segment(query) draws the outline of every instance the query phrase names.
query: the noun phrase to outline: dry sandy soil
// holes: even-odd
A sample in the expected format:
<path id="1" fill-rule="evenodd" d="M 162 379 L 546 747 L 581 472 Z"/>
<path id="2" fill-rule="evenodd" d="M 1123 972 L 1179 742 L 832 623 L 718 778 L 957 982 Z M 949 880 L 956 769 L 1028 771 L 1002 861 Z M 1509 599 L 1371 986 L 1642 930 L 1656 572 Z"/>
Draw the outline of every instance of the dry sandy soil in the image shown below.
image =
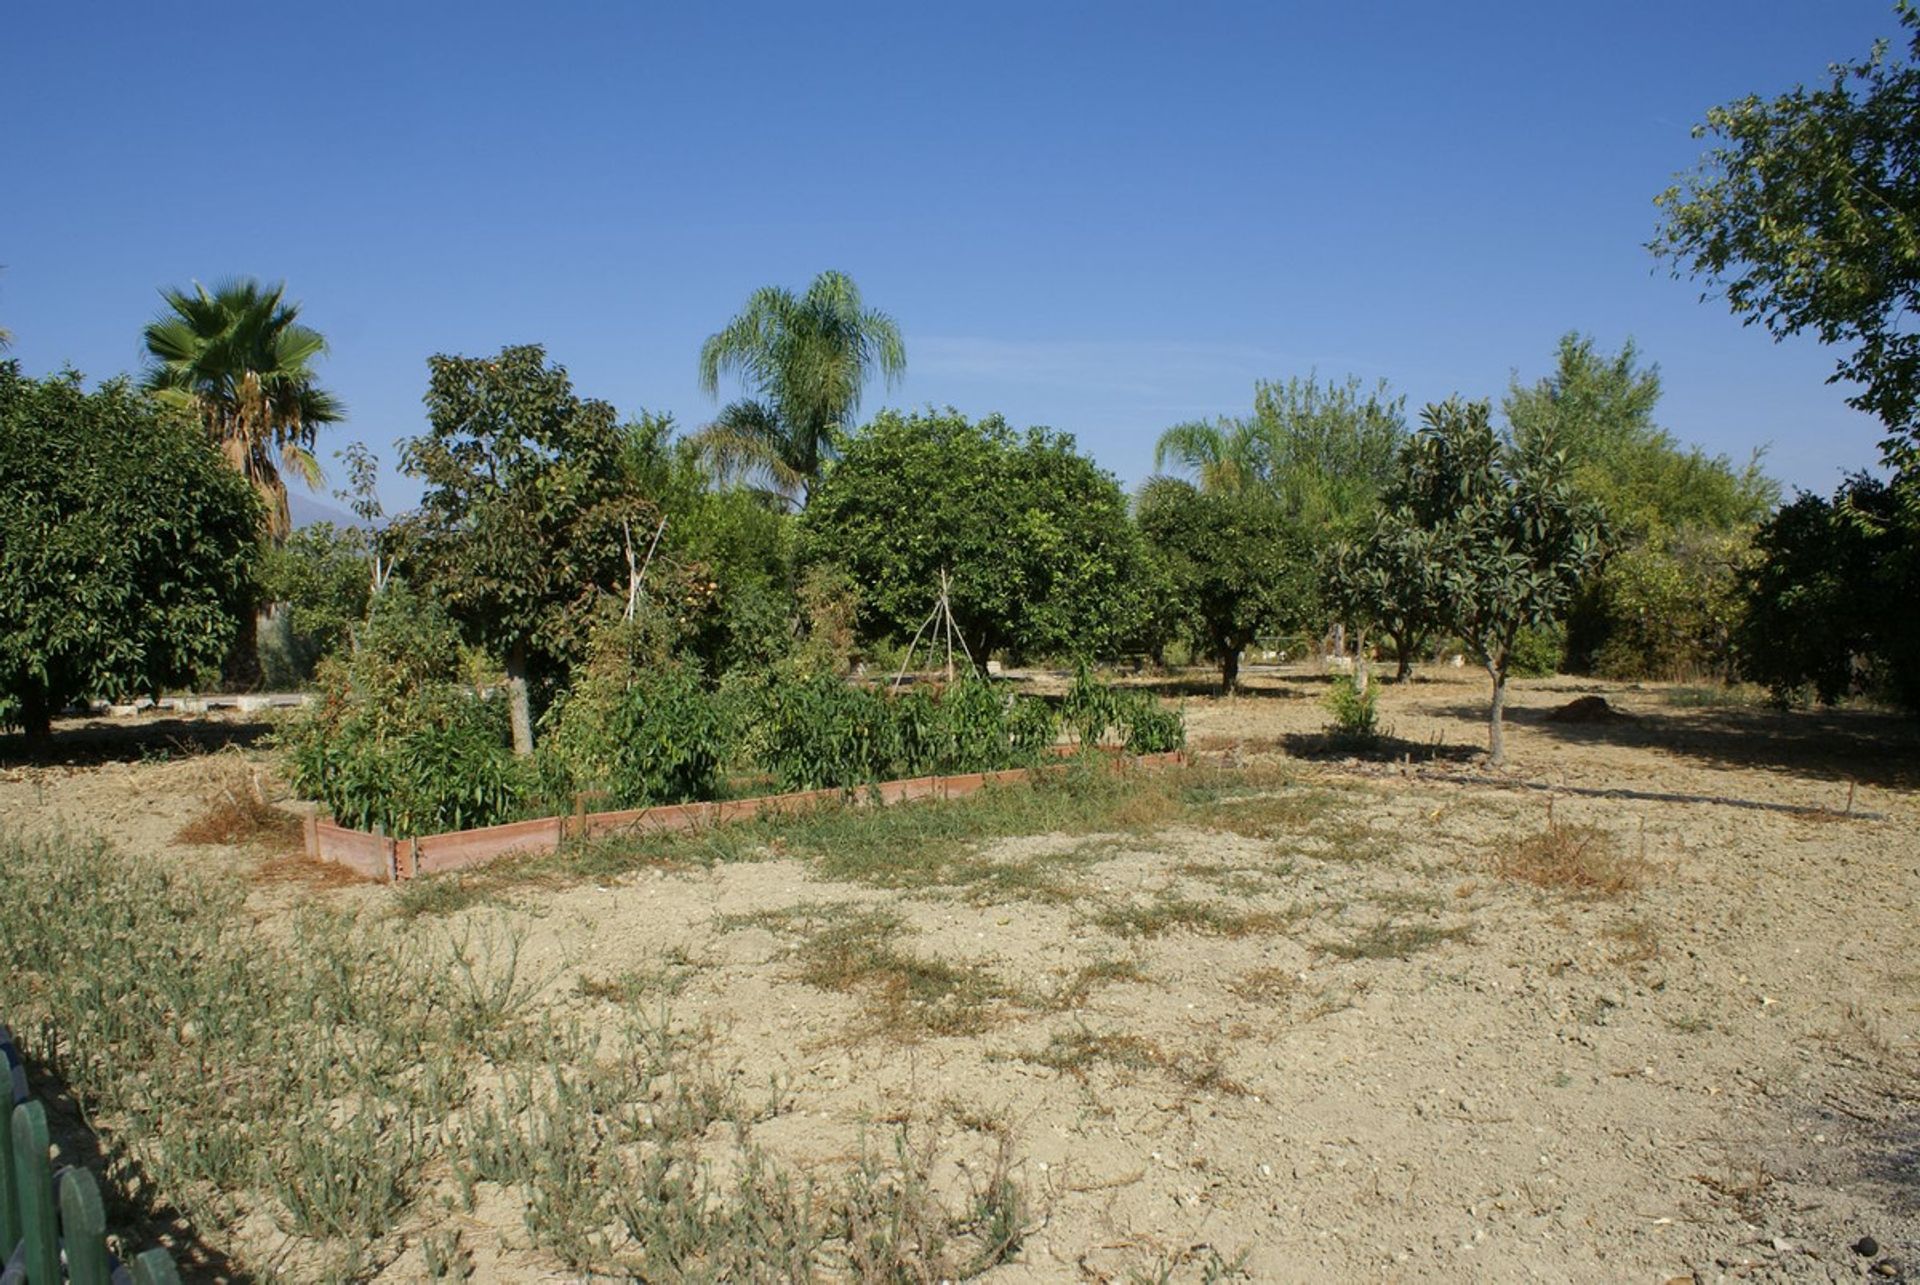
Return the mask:
<path id="1" fill-rule="evenodd" d="M 754 1126 L 754 1141 L 798 1168 L 843 1166 L 871 1132 L 901 1121 L 939 1150 L 946 1182 L 960 1188 L 1009 1136 L 1030 1216 L 1021 1252 L 993 1281 L 1248 1278 L 1258 1280 L 1828 1280 L 1920 1277 L 1920 741 L 1912 725 L 1864 711 L 1784 715 L 1739 705 L 1684 708 L 1662 687 L 1522 682 L 1513 700 L 1506 773 L 1479 765 L 1485 680 L 1447 670 L 1386 693 L 1381 709 L 1395 748 L 1363 762 L 1326 753 L 1318 677 L 1257 671 L 1236 700 L 1183 695 L 1195 755 L 1245 772 L 1252 787 L 1168 820 L 1140 819 L 1110 834 L 1035 835 L 991 841 L 974 856 L 1019 878 L 904 890 L 833 879 L 792 856 L 533 888 L 454 913 L 524 924 L 526 966 L 548 980 L 542 1002 L 590 1014 L 632 1002 L 669 1004 L 675 1024 L 704 1032 L 716 1065 L 778 1088 L 778 1112 Z M 190 753 L 99 763 L 0 770 L 0 811 L 11 825 L 66 826 L 248 874 L 288 864 L 247 850 L 174 845 L 208 773 Z M 828 990 L 803 978 L 816 934 L 876 910 L 899 916 L 889 944 L 983 981 L 985 998 L 945 1035 L 864 984 Z M 493 1199 L 460 1220 L 482 1278 L 564 1276 L 528 1246 L 512 1200 Z M 1619 879 L 1613 892 L 1539 887 L 1507 871 L 1551 823 Z M 254 900 L 266 913 L 309 896 L 386 906 L 393 892 L 263 880 Z M 1604 694 L 1620 720 L 1559 724 L 1545 714 L 1582 693 Z M 393 1280 L 421 1270 L 406 1254 L 386 1268 Z"/>

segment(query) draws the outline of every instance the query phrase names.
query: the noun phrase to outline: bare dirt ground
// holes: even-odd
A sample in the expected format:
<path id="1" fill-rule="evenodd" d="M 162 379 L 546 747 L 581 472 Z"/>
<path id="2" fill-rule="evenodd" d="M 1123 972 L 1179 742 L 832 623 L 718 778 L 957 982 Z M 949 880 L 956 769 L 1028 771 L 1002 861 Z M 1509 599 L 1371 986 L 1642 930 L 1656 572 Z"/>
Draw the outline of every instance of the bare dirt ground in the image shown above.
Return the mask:
<path id="1" fill-rule="evenodd" d="M 1481 766 L 1485 679 L 1444 670 L 1383 697 L 1391 750 L 1363 761 L 1326 752 L 1318 676 L 1256 671 L 1235 700 L 1183 693 L 1193 751 L 1243 774 L 1244 789 L 1098 833 L 1024 835 L 977 844 L 965 878 L 888 888 L 869 871 L 837 880 L 794 854 L 508 890 L 450 915 L 519 924 L 543 1004 L 591 1016 L 641 1004 L 705 1039 L 713 1064 L 775 1097 L 752 1140 L 795 1168 L 831 1172 L 891 1125 L 938 1150 L 943 1182 L 960 1192 L 1008 1137 L 1029 1214 L 1020 1253 L 989 1279 L 1532 1280 L 1910 1279 L 1920 1274 L 1920 744 L 1913 724 L 1865 711 L 1786 715 L 1739 705 L 1680 707 L 1668 688 L 1551 680 L 1517 685 L 1505 774 Z M 71 762 L 0 767 L 0 814 L 13 827 L 64 827 L 260 879 L 254 901 L 264 915 L 311 897 L 386 909 L 392 890 L 307 880 L 284 854 L 174 841 L 218 772 L 162 735 L 138 762 L 72 751 Z M 515 1200 L 496 1191 L 458 1221 L 482 1280 L 564 1275 L 527 1242 Z M 1523 876 L 1554 854 L 1597 864 L 1600 888 L 1540 887 Z M 1547 712 L 1594 692 L 1625 716 L 1605 723 L 1554 723 Z M 420 1274 L 420 1259 L 404 1254 L 385 1269 L 396 1281 Z M 267 762 L 256 747 L 217 754 Z"/>

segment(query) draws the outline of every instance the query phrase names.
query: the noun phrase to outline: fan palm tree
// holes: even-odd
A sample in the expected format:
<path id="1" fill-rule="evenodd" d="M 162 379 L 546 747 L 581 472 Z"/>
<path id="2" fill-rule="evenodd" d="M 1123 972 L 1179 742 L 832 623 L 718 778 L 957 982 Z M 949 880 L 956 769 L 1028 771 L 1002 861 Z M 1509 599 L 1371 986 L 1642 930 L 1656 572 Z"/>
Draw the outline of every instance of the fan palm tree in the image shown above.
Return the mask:
<path id="1" fill-rule="evenodd" d="M 832 457 L 836 435 L 845 430 L 857 409 L 863 387 L 876 369 L 892 387 L 905 371 L 905 351 L 896 323 L 886 314 L 864 307 L 857 284 L 841 271 L 819 273 L 802 296 L 771 285 L 754 292 L 744 309 L 701 346 L 699 378 L 707 394 L 717 397 L 722 374 L 736 374 L 753 394 L 725 405 L 714 421 L 693 436 L 694 442 L 719 478 L 763 482 L 761 489 L 786 502 L 803 504 L 825 461 Z"/>
<path id="2" fill-rule="evenodd" d="M 312 447 L 318 427 L 344 418 L 344 405 L 314 382 L 311 363 L 327 346 L 319 332 L 298 323 L 299 304 L 284 300 L 284 284 L 269 288 L 250 278 L 221 283 L 211 293 L 203 286 L 162 292 L 167 309 L 144 329 L 144 339 L 151 361 L 145 383 L 158 397 L 199 417 L 232 466 L 252 483 L 265 507 L 267 535 L 278 542 L 291 531 L 285 474 L 297 476 L 311 488 L 321 481 L 321 471 Z"/>

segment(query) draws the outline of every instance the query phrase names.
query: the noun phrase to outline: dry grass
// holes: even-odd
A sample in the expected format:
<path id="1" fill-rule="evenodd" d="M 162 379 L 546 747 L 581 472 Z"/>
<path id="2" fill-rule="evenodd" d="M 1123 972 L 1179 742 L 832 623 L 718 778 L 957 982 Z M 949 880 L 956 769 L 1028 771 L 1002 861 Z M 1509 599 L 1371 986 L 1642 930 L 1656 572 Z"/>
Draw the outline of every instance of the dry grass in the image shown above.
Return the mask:
<path id="1" fill-rule="evenodd" d="M 898 944 L 907 930 L 899 915 L 851 903 L 805 905 L 724 920 L 722 926 L 761 926 L 796 938 L 788 951 L 798 980 L 818 989 L 856 996 L 863 1001 L 863 1020 L 853 1033 L 855 1039 L 882 1037 L 906 1043 L 931 1036 L 976 1035 L 996 1024 L 1006 1004 L 1017 998 L 1012 989 L 984 967 L 915 955 Z"/>
<path id="2" fill-rule="evenodd" d="M 1126 1071 L 1160 1073 L 1190 1089 L 1244 1097 L 1249 1091 L 1227 1074 L 1223 1057 L 1212 1047 L 1197 1053 L 1174 1053 L 1141 1036 L 1123 1032 L 1097 1034 L 1083 1027 L 1067 1033 L 1054 1032 L 1045 1048 L 1017 1055 L 1022 1061 L 1060 1071 L 1085 1083 L 1094 1067 L 1104 1065 Z"/>
<path id="3" fill-rule="evenodd" d="M 1164 893 L 1150 901 L 1111 904 L 1095 912 L 1091 918 L 1096 926 L 1117 937 L 1158 937 L 1175 931 L 1207 936 L 1232 938 L 1284 932 L 1307 914 L 1303 907 L 1286 911 L 1233 909 L 1216 903 Z"/>
<path id="4" fill-rule="evenodd" d="M 1229 983 L 1229 990 L 1240 999 L 1257 1004 L 1272 1004 L 1288 1000 L 1299 988 L 1299 976 L 1285 969 L 1265 967 L 1252 970 L 1237 977 Z"/>
<path id="5" fill-rule="evenodd" d="M 253 845 L 280 851 L 296 850 L 300 842 L 300 820 L 268 803 L 262 772 L 235 752 L 211 756 L 207 761 L 203 791 L 205 801 L 202 810 L 176 833 L 176 842 L 198 845 Z"/>
<path id="6" fill-rule="evenodd" d="M 1554 819 L 1550 810 L 1545 828 L 1495 852 L 1492 866 L 1500 877 L 1525 882 L 1545 889 L 1587 896 L 1617 896 L 1641 888 L 1653 871 L 1646 858 L 1621 852 L 1618 838 L 1609 830 L 1590 824 L 1563 824 Z"/>
<path id="7" fill-rule="evenodd" d="M 1324 952 L 1344 960 L 1402 960 L 1447 942 L 1468 940 L 1470 929 L 1464 926 L 1445 928 L 1431 924 L 1404 925 L 1386 922 L 1370 928 L 1350 940 L 1320 947 Z"/>
<path id="8" fill-rule="evenodd" d="M 1152 984 L 1153 979 L 1135 959 L 1105 958 L 1082 966 L 1069 975 L 1051 998 L 1049 1006 L 1057 1010 L 1074 1009 L 1086 1003 L 1098 987 L 1111 984 Z"/>

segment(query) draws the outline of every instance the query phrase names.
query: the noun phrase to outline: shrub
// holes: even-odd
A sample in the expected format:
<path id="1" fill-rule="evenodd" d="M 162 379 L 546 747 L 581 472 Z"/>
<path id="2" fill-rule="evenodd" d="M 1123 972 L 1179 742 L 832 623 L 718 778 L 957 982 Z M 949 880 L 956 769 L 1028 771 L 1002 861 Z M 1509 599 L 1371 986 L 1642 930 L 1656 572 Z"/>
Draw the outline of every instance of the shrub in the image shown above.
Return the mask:
<path id="1" fill-rule="evenodd" d="M 1333 716 L 1332 730 L 1341 738 L 1366 743 L 1376 741 L 1380 734 L 1377 712 L 1378 688 L 1374 683 L 1362 689 L 1353 675 L 1341 675 L 1335 678 L 1326 700 L 1327 707 Z"/>
<path id="2" fill-rule="evenodd" d="M 324 804 L 343 825 L 407 836 L 496 824 L 527 814 L 536 792 L 532 768 L 512 755 L 505 702 L 477 697 L 455 681 L 460 661 L 457 642 L 445 617 L 430 603 L 396 586 L 376 598 L 355 651 L 323 662 L 317 674 L 320 700 L 293 716 L 282 728 L 277 741 L 286 750 L 289 780 L 297 791 Z"/>
<path id="3" fill-rule="evenodd" d="M 1547 677 L 1560 671 L 1565 650 L 1565 630 L 1556 624 L 1523 627 L 1515 636 L 1509 660 L 1510 672 L 1517 676 L 1528 677 Z"/>
<path id="4" fill-rule="evenodd" d="M 728 731 L 719 701 L 685 665 L 667 664 L 624 673 L 590 675 L 555 705 L 548 717 L 542 752 L 554 762 L 548 777 L 567 791 L 603 790 L 618 807 L 631 807 L 714 798 L 728 753 Z"/>
<path id="5" fill-rule="evenodd" d="M 884 779 L 900 756 L 898 741 L 899 729 L 885 694 L 849 684 L 835 674 L 822 672 L 771 683 L 764 700 L 764 764 L 787 790 L 847 787 Z"/>
<path id="6" fill-rule="evenodd" d="M 1116 692 L 1116 721 L 1122 729 L 1122 742 L 1127 752 L 1137 754 L 1165 753 L 1183 748 L 1185 744 L 1184 718 L 1179 711 L 1167 708 L 1151 693 L 1146 691 Z"/>

